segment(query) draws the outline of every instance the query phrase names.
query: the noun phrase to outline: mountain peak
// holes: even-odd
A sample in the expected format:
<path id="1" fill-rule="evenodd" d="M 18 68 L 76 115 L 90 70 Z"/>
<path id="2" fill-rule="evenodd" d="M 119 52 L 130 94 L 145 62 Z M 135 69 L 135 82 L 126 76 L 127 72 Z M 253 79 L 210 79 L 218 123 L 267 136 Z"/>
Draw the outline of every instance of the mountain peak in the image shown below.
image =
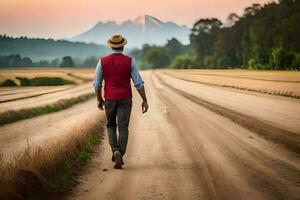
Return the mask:
<path id="1" fill-rule="evenodd" d="M 72 38 L 71 37 L 71 41 L 94 42 L 100 44 L 105 44 L 106 40 L 114 34 L 119 33 L 123 35 L 128 39 L 129 43 L 129 47 L 141 47 L 144 43 L 152 44 L 161 45 L 165 44 L 167 40 L 172 38 L 176 38 L 184 44 L 187 44 L 189 41 L 189 36 L 190 30 L 186 27 L 180 26 L 173 22 L 164 22 L 156 18 L 149 15 L 141 15 L 133 20 L 128 20 L 123 22 L 119 24 L 113 21 L 102 22 L 98 22 L 94 27 L 79 35 Z"/>
<path id="2" fill-rule="evenodd" d="M 145 15 L 141 15 L 139 16 L 132 21 L 136 23 L 138 24 L 143 25 L 145 24 Z"/>
<path id="3" fill-rule="evenodd" d="M 145 14 L 147 15 L 141 15 L 134 19 L 133 22 L 137 24 L 139 24 L 145 26 L 149 26 L 151 27 L 156 26 L 160 27 L 165 23 L 160 20 L 152 16 Z"/>

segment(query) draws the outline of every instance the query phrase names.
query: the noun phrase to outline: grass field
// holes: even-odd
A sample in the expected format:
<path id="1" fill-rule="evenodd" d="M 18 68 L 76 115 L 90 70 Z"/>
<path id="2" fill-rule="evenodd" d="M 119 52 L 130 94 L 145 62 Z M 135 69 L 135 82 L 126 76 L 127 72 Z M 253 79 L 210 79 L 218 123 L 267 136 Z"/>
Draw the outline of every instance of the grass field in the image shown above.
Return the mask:
<path id="1" fill-rule="evenodd" d="M 41 198 L 34 193 L 41 193 L 52 195 L 66 187 L 70 186 L 73 177 L 78 167 L 88 161 L 94 145 L 98 144 L 103 122 L 102 118 L 96 110 L 92 113 L 84 115 L 80 109 L 85 110 L 85 107 L 79 109 L 75 105 L 84 103 L 95 96 L 91 81 L 94 75 L 94 69 L 25 69 L 23 70 L 15 69 L 13 70 L 0 70 L 0 84 L 8 79 L 12 80 L 20 85 L 20 80 L 16 77 L 23 77 L 29 80 L 38 77 L 44 77 L 51 78 L 55 77 L 74 82 L 74 85 L 50 86 L 4 87 L 0 87 L 0 114 L 1 120 L 0 140 L 1 144 L 9 143 L 6 148 L 1 147 L 0 154 L 0 199 L 5 198 L 21 199 L 25 196 L 32 198 Z M 35 124 L 44 124 L 49 123 L 45 128 L 38 128 Z M 48 117 L 51 113 L 57 113 L 51 118 Z M 20 129 L 21 134 L 14 134 Z M 55 137 L 49 138 L 54 134 L 59 134 Z M 58 121 L 57 115 L 63 119 Z M 26 191 L 30 194 L 25 194 L 21 191 Z M 71 119 L 71 115 L 78 120 Z M 26 128 L 21 128 L 25 125 L 30 127 Z M 35 121 L 43 119 L 40 123 Z M 40 133 L 46 131 L 47 135 Z M 91 108 L 86 111 L 90 112 Z M 38 117 L 41 115 L 45 117 Z M 35 190 L 42 190 L 38 192 Z"/>
<path id="2" fill-rule="evenodd" d="M 261 71 L 239 70 L 165 70 L 165 73 L 172 76 L 185 80 L 190 81 L 208 84 L 218 86 L 224 87 L 228 87 L 242 90 L 259 92 L 284 96 L 299 98 L 300 96 L 300 72 L 290 71 Z"/>
<path id="3" fill-rule="evenodd" d="M 59 77 L 76 82 L 76 84 L 59 86 L 0 87 L 0 177 L 0 199 L 14 198 L 19 199 L 27 195 L 31 198 L 42 198 L 33 194 L 56 195 L 70 185 L 78 167 L 90 160 L 92 150 L 99 141 L 104 125 L 104 113 L 97 110 L 92 80 L 94 76 L 94 69 L 27 69 L 25 70 L 1 70 L 1 80 L 12 79 L 19 76 L 30 78 L 39 77 Z M 193 109 L 200 109 L 196 104 L 200 104 L 204 107 L 208 106 L 210 102 L 214 102 L 213 106 L 222 105 L 222 110 L 210 109 L 219 114 L 226 111 L 227 118 L 233 114 L 232 110 L 236 111 L 238 117 L 242 119 L 247 114 L 253 118 L 252 122 L 272 122 L 272 127 L 267 129 L 262 124 L 251 131 L 255 132 L 268 130 L 268 134 L 273 135 L 277 124 L 283 131 L 288 124 L 282 123 L 282 116 L 289 116 L 291 121 L 290 132 L 298 129 L 298 119 L 296 114 L 289 111 L 297 100 L 290 98 L 274 98 L 274 94 L 297 98 L 300 94 L 300 72 L 292 72 L 252 71 L 234 70 L 158 70 L 159 79 L 155 80 L 156 72 L 147 71 L 142 73 L 149 96 L 150 106 L 157 104 L 161 100 L 155 95 L 157 91 L 162 95 L 170 96 L 171 102 L 181 101 L 180 106 L 190 101 L 189 106 Z M 161 114 L 160 111 L 151 110 L 153 121 L 158 120 L 156 116 Z M 162 78 L 166 85 L 176 88 L 176 94 L 159 82 Z M 266 99 L 260 98 L 267 95 L 249 95 L 255 92 L 271 94 Z M 216 117 L 210 117 L 213 121 L 210 127 L 222 124 L 222 131 L 224 122 L 215 124 Z M 193 113 L 196 117 L 188 115 L 191 119 L 202 118 L 197 116 L 205 111 Z M 280 110 L 278 118 L 270 112 L 275 112 L 274 106 Z M 172 107 L 168 111 L 178 111 L 182 107 Z M 248 124 L 249 117 L 242 122 L 239 124 Z M 288 101 L 280 104 L 277 99 L 283 99 Z M 179 119 L 181 115 L 175 113 L 174 119 Z M 198 101 L 199 96 L 207 100 L 202 102 Z M 147 122 L 138 126 L 146 126 L 152 123 Z M 235 125 L 229 125 L 228 129 L 235 129 Z M 194 129 L 198 136 L 199 127 Z M 134 109 L 135 115 L 141 110 Z M 248 93 L 242 93 L 238 90 L 248 91 Z M 222 134 L 219 130 L 213 134 Z M 177 91 L 185 91 L 185 95 Z M 169 133 L 163 130 L 159 133 Z M 191 95 L 195 100 L 191 102 Z M 269 106 L 270 110 L 264 112 Z M 246 102 L 251 97 L 252 101 Z M 209 135 L 213 135 L 209 129 Z M 238 137 L 244 135 L 239 133 Z M 266 103 L 260 106 L 261 102 Z M 149 137 L 154 134 L 147 134 Z M 286 133 L 284 137 L 289 137 Z M 206 117 L 211 115 L 207 113 Z"/>
<path id="4" fill-rule="evenodd" d="M 15 77 L 24 77 L 28 78 L 43 77 L 59 77 L 68 80 L 73 81 L 78 84 L 81 84 L 85 82 L 91 81 L 94 75 L 94 69 L 84 69 L 80 68 L 74 69 L 68 68 L 64 69 L 52 68 L 43 69 L 39 68 L 30 68 L 26 69 L 1 69 L 0 72 L 0 86 L 5 80 L 9 79 L 14 81 L 19 84 L 19 80 Z"/>

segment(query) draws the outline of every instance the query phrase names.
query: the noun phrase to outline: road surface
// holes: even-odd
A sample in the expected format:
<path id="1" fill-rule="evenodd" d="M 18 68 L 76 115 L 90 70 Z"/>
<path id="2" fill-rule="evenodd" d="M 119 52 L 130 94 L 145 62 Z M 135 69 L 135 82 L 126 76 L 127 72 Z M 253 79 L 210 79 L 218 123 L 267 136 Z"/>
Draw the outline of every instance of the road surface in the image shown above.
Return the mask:
<path id="1" fill-rule="evenodd" d="M 109 200 L 120 199 L 124 200 L 141 199 L 201 199 L 206 200 L 210 199 L 235 200 L 285 199 L 289 200 L 300 199 L 300 160 L 299 155 L 288 150 L 282 146 L 266 140 L 256 133 L 252 132 L 236 123 L 186 98 L 165 85 L 150 71 L 142 73 L 146 83 L 146 87 L 150 109 L 148 113 L 142 115 L 140 106 L 141 101 L 135 92 L 128 148 L 125 158 L 125 165 L 123 170 L 114 170 L 109 147 L 106 138 L 98 153 L 80 178 L 80 182 L 67 199 L 94 200 Z M 274 111 L 280 100 L 267 96 L 242 93 L 213 87 L 205 86 L 199 84 L 198 87 L 202 87 L 208 99 L 232 109 L 236 109 L 240 112 L 250 112 L 251 116 L 275 125 L 281 128 L 285 128 L 297 134 L 299 116 L 290 113 L 289 103 L 281 105 Z M 193 92 L 188 82 L 178 82 L 165 78 L 164 80 L 187 92 Z M 280 121 L 267 111 L 277 113 L 282 117 L 287 115 L 292 117 L 291 123 L 284 118 Z M 238 94 L 249 100 L 238 101 L 231 103 L 236 98 L 242 98 Z M 220 96 L 214 93 L 217 89 L 221 92 Z M 250 107 L 245 109 L 244 103 Z M 212 93 L 216 99 L 211 98 Z M 223 95 L 224 99 L 220 99 Z"/>

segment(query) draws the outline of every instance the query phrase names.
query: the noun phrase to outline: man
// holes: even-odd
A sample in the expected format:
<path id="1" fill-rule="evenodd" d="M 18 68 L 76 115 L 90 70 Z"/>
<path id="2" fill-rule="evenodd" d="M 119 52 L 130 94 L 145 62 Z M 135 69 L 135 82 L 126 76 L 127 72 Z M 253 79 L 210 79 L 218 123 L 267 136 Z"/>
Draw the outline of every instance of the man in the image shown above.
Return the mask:
<path id="1" fill-rule="evenodd" d="M 148 105 L 143 81 L 139 73 L 134 59 L 123 54 L 124 47 L 127 43 L 126 39 L 120 35 L 113 35 L 107 42 L 108 46 L 113 50 L 111 54 L 100 59 L 97 65 L 95 73 L 95 78 L 93 84 L 97 97 L 97 105 L 100 110 L 103 110 L 103 106 L 104 104 L 107 121 L 107 129 L 109 142 L 112 152 L 112 160 L 115 164 L 114 169 L 122 169 L 123 157 L 126 151 L 128 136 L 128 128 L 132 105 L 132 94 L 130 80 L 131 78 L 142 99 L 142 112 L 145 113 L 148 109 Z M 105 83 L 104 90 L 104 97 L 105 101 L 103 100 L 101 92 L 103 78 Z M 117 127 L 119 135 L 117 137 Z"/>

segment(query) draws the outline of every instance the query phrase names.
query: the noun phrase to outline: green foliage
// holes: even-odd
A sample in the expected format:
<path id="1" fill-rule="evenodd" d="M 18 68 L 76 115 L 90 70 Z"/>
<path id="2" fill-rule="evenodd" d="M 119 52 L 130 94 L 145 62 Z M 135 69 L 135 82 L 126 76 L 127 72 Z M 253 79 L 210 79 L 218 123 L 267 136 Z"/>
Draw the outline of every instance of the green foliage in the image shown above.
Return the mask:
<path id="1" fill-rule="evenodd" d="M 11 67 L 13 68 L 20 67 L 68 67 L 80 66 L 87 67 L 93 67 L 97 65 L 98 59 L 94 56 L 89 57 L 84 60 L 83 61 L 77 58 L 73 59 L 73 58 L 69 56 L 65 56 L 62 61 L 58 58 L 51 60 L 53 61 L 47 60 L 41 60 L 36 62 L 32 62 L 31 58 L 26 57 L 22 58 L 19 54 L 15 55 L 5 56 L 0 56 L 0 67 Z"/>
<path id="2" fill-rule="evenodd" d="M 91 133 L 88 133 L 87 136 L 87 141 L 85 147 L 80 151 L 79 156 L 79 160 L 83 162 L 86 162 L 91 159 L 91 155 L 93 146 L 99 143 L 98 138 L 97 140 L 96 136 Z"/>
<path id="3" fill-rule="evenodd" d="M 61 62 L 60 67 L 74 67 L 74 62 L 72 57 L 70 56 L 65 56 L 64 58 L 63 56 L 62 63 Z"/>
<path id="4" fill-rule="evenodd" d="M 168 55 L 166 50 L 162 48 L 156 47 L 157 48 L 152 48 L 148 51 L 147 52 L 145 56 L 145 61 L 150 64 L 151 67 L 154 68 L 158 68 L 167 67 L 170 63 L 170 57 Z"/>
<path id="5" fill-rule="evenodd" d="M 97 64 L 99 59 L 95 58 L 97 57 L 91 56 L 93 57 L 90 57 L 84 60 L 84 63 L 83 61 L 82 66 L 87 67 L 95 67 Z"/>
<path id="6" fill-rule="evenodd" d="M 49 180 L 48 181 L 48 185 L 50 189 L 55 189 L 69 184 L 73 180 L 75 171 L 76 171 L 76 164 L 73 159 L 72 161 L 67 158 L 63 165 L 60 166 L 56 175 L 56 176 Z M 74 160 L 76 160 L 76 162 L 80 161 L 84 164 L 88 162 L 91 158 L 94 146 L 100 143 L 99 138 L 97 138 L 95 134 L 91 133 L 88 133 L 84 142 L 85 143 L 79 150 L 78 157 Z"/>
<path id="7" fill-rule="evenodd" d="M 293 61 L 292 65 L 294 68 L 294 69 L 299 71 L 300 69 L 300 53 L 296 54 L 295 53 L 295 57 Z"/>
<path id="8" fill-rule="evenodd" d="M 58 174 L 52 179 L 48 180 L 48 185 L 50 189 L 54 189 L 61 186 L 69 184 L 72 181 L 73 175 L 75 168 L 71 162 L 67 160 L 60 168 Z"/>
<path id="9" fill-rule="evenodd" d="M 165 48 L 169 57 L 172 59 L 176 58 L 176 57 L 185 53 L 185 51 L 184 47 L 177 39 L 173 38 L 169 40 L 168 39 L 167 45 L 166 43 Z"/>
<path id="10" fill-rule="evenodd" d="M 57 58 L 61 58 L 66 55 L 70 55 L 74 58 L 76 57 L 83 60 L 91 56 L 97 56 L 97 57 L 105 55 L 111 51 L 104 45 L 89 44 L 81 42 L 73 42 L 61 40 L 45 39 L 38 39 L 23 37 L 17 38 L 9 37 L 5 35 L 0 35 L 0 56 L 9 55 L 14 55 L 18 54 L 30 58 L 35 61 L 42 60 L 46 60 L 50 61 Z M 13 65 L 14 68 L 18 65 Z M 54 66 L 60 66 L 58 65 L 51 65 Z M 7 65 L 2 67 L 8 67 Z"/>
<path id="11" fill-rule="evenodd" d="M 20 85 L 23 86 L 30 86 L 30 79 L 25 77 L 16 77 L 16 80 L 17 78 L 20 82 Z"/>
<path id="12" fill-rule="evenodd" d="M 23 86 L 54 86 L 70 84 L 74 84 L 74 82 L 69 80 L 64 79 L 59 77 L 37 77 L 30 79 L 31 78 L 21 77 L 15 77 L 20 81 L 20 85 Z"/>
<path id="13" fill-rule="evenodd" d="M 232 62 L 231 58 L 227 56 L 222 56 L 224 57 L 220 57 L 217 62 L 217 67 L 220 68 L 230 68 L 232 66 Z"/>
<path id="14" fill-rule="evenodd" d="M 90 145 L 95 145 L 99 143 L 98 138 L 96 137 L 94 137 L 96 136 L 91 133 L 88 133 L 87 136 L 87 143 Z"/>
<path id="15" fill-rule="evenodd" d="M 17 86 L 17 85 L 13 80 L 7 79 L 0 85 L 2 87 L 6 87 Z"/>
<path id="16" fill-rule="evenodd" d="M 254 59 L 250 59 L 248 62 L 248 69 L 255 70 L 260 70 L 264 69 L 263 66 Z"/>
<path id="17" fill-rule="evenodd" d="M 273 69 L 282 70 L 293 69 L 297 69 L 297 66 L 293 66 L 293 64 L 298 65 L 294 62 L 295 56 L 295 55 L 291 53 L 286 52 L 284 49 L 280 48 L 273 48 L 271 54 L 270 59 L 270 63 L 273 68 Z"/>
<path id="18" fill-rule="evenodd" d="M 283 0 L 278 3 L 273 2 L 262 6 L 258 4 L 253 4 L 252 6 L 245 8 L 243 15 L 239 16 L 233 13 L 228 18 L 228 22 L 224 27 L 218 19 L 201 19 L 194 24 L 190 37 L 191 47 L 196 56 L 196 65 L 205 68 L 228 68 L 246 66 L 250 64 L 247 68 L 256 69 L 294 70 L 299 68 L 297 55 L 300 53 L 300 1 L 290 0 Z M 254 59 L 256 62 L 255 64 L 250 59 Z"/>
<path id="19" fill-rule="evenodd" d="M 60 100 L 56 103 L 38 107 L 19 110 L 17 111 L 11 110 L 4 112 L 0 114 L 0 126 L 6 124 L 14 122 L 21 120 L 26 119 L 45 114 L 59 111 L 70 107 L 78 103 L 84 102 L 85 101 L 95 96 L 95 93 L 88 93 L 90 94 L 83 95 L 75 98 L 65 99 Z"/>
<path id="20" fill-rule="evenodd" d="M 190 47 L 182 45 L 177 39 L 173 38 L 169 40 L 168 40 L 166 45 L 160 47 L 156 46 L 151 46 L 147 44 L 143 45 L 142 49 L 134 49 L 130 51 L 130 55 L 134 57 L 137 61 L 138 66 L 143 69 L 154 68 L 170 67 L 173 60 L 174 59 L 178 56 L 186 54 L 190 56 L 192 55 Z"/>
<path id="21" fill-rule="evenodd" d="M 4 56 L 0 56 L 0 67 L 29 67 L 33 65 L 33 63 L 31 59 L 27 57 L 22 58 L 19 54 L 15 54 L 17 55 Z"/>
<path id="22" fill-rule="evenodd" d="M 86 161 L 90 160 L 91 156 L 91 148 L 90 150 L 89 146 L 86 146 L 79 154 L 79 160 L 83 162 L 88 162 Z"/>
<path id="23" fill-rule="evenodd" d="M 195 61 L 188 55 L 184 54 L 186 55 L 181 55 L 176 57 L 172 62 L 171 67 L 175 69 L 188 69 L 192 67 L 193 66 L 194 66 Z"/>
<path id="24" fill-rule="evenodd" d="M 193 27 L 191 31 L 190 39 L 191 43 L 191 46 L 194 50 L 196 54 L 197 55 L 196 60 L 198 66 L 204 66 L 204 58 L 209 55 L 213 54 L 213 47 L 219 32 L 220 32 L 222 24 L 218 19 L 214 18 L 210 19 L 201 19 L 196 22 Z"/>

